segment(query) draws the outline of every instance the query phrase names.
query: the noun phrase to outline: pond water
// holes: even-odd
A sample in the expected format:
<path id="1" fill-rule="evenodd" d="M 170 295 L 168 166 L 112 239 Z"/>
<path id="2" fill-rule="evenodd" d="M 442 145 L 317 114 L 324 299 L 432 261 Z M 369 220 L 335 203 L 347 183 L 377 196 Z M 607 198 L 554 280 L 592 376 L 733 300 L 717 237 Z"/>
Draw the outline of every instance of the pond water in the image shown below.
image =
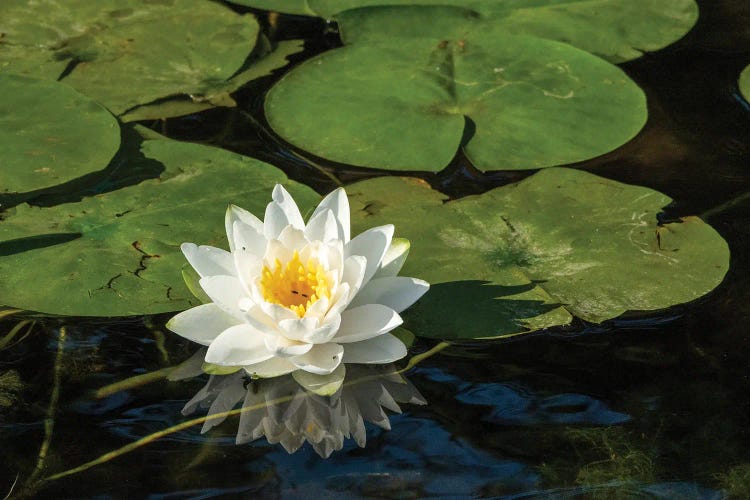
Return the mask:
<path id="1" fill-rule="evenodd" d="M 368 423 L 364 449 L 350 439 L 324 460 L 307 444 L 293 454 L 263 439 L 236 446 L 237 416 L 202 435 L 199 426 L 185 428 L 81 472 L 24 490 L 30 476 L 39 479 L 83 464 L 106 453 L 186 420 L 181 408 L 206 382 L 206 376 L 180 381 L 158 379 L 106 394 L 96 392 L 112 383 L 172 366 L 192 356 L 195 346 L 164 328 L 171 315 L 112 319 L 42 318 L 17 314 L 0 319 L 0 337 L 19 327 L 13 343 L 0 347 L 0 491 L 50 498 L 92 497 L 103 498 L 421 498 L 750 498 L 750 489 L 750 249 L 750 141 L 750 106 L 738 95 L 737 76 L 750 61 L 750 6 L 746 0 L 703 0 L 699 23 L 682 41 L 622 66 L 648 96 L 650 117 L 645 129 L 631 142 L 609 154 L 575 166 L 608 178 L 654 188 L 675 198 L 664 218 L 701 213 L 728 242 L 732 252 L 731 268 L 722 285 L 698 301 L 649 315 L 631 314 L 596 326 L 584 322 L 498 342 L 454 342 L 445 348 L 436 341 L 417 339 L 409 354 L 432 353 L 404 374 L 428 404 L 400 403 L 403 414 L 391 414 L 389 431 Z M 146 125 L 170 137 L 216 145 L 265 160 L 325 194 L 335 186 L 323 171 L 333 172 L 345 182 L 383 174 L 303 157 L 269 131 L 262 114 L 262 96 L 282 72 L 241 89 L 237 109 L 222 109 Z M 420 176 L 455 199 L 523 178 L 529 173 L 479 173 L 460 154 L 444 172 Z M 301 17 L 281 16 L 275 29 L 277 39 L 306 38 L 306 52 L 292 57 L 295 63 L 339 44 L 334 27 Z M 43 454 L 43 470 L 34 472 Z"/>

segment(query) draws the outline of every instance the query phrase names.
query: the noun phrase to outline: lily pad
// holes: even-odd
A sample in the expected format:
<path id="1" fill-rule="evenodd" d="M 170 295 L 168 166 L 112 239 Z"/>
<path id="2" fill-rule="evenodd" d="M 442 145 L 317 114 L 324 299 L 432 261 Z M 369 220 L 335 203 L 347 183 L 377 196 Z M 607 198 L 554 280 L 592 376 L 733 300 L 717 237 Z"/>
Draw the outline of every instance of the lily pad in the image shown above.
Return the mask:
<path id="1" fill-rule="evenodd" d="M 222 83 L 215 85 L 211 91 L 202 96 L 178 96 L 139 106 L 121 115 L 120 119 L 126 122 L 141 120 L 158 119 L 192 114 L 218 106 L 235 107 L 237 102 L 229 95 L 250 81 L 269 75 L 275 70 L 287 65 L 289 56 L 303 50 L 303 40 L 298 40 L 280 41 L 274 49 L 270 47 L 261 55 L 257 55 L 251 59 L 239 73 Z"/>
<path id="2" fill-rule="evenodd" d="M 453 2 L 456 6 L 418 6 L 412 5 L 363 8 L 339 12 L 335 17 L 339 24 L 344 43 L 366 40 L 386 40 L 395 37 L 442 37 L 458 40 L 476 32 L 506 34 L 531 35 L 564 42 L 595 54 L 617 64 L 640 57 L 644 52 L 659 50 L 684 36 L 698 19 L 698 8 L 693 0 L 664 0 L 656 2 L 652 0 L 558 0 L 497 2 L 493 1 Z"/>
<path id="3" fill-rule="evenodd" d="M 302 64 L 284 76 L 268 93 L 265 109 L 271 127 L 294 146 L 337 162 L 382 169 L 439 171 L 450 162 L 460 145 L 477 169 L 485 170 L 541 168 L 584 160 L 611 151 L 632 138 L 644 125 L 647 115 L 645 95 L 619 68 L 586 52 L 561 43 L 538 38 L 475 33 L 461 40 L 403 39 L 390 43 L 356 44 L 329 51 Z"/>
<path id="4" fill-rule="evenodd" d="M 38 80 L 10 74 L 0 73 L 0 158 L 0 194 L 27 192 L 45 188 L 66 182 L 91 172 L 104 169 L 118 149 L 120 142 L 120 130 L 116 119 L 103 107 L 64 84 Z"/>
<path id="5" fill-rule="evenodd" d="M 378 224 L 395 223 L 398 235 L 406 237 L 413 243 L 402 274 L 427 279 L 432 289 L 406 314 L 406 326 L 418 336 L 442 338 L 488 338 L 501 337 L 568 323 L 574 316 L 596 324 L 629 311 L 653 311 L 694 300 L 718 286 L 729 268 L 729 248 L 718 233 L 698 217 L 686 217 L 675 223 L 659 224 L 656 217 L 671 198 L 651 189 L 623 184 L 573 169 L 555 168 L 541 171 L 523 181 L 452 202 L 419 179 L 389 177 L 363 181 L 347 187 L 352 206 L 352 221 L 355 231 Z"/>
<path id="6" fill-rule="evenodd" d="M 258 22 L 251 15 L 241 16 L 215 2 L 197 2 L 193 0 L 102 0 L 95 2 L 85 0 L 51 1 L 4 0 L 0 6 L 0 30 L 4 35 L 0 43 L 0 70 L 62 80 L 103 104 L 118 115 L 140 105 L 176 95 L 190 96 L 198 101 L 210 99 L 215 89 L 222 86 L 240 70 L 256 43 L 259 31 Z"/>
<path id="7" fill-rule="evenodd" d="M 740 76 L 738 85 L 741 93 L 745 99 L 745 100 L 750 101 L 750 66 L 747 66 L 742 72 Z"/>
<path id="8" fill-rule="evenodd" d="M 9 211 L 0 226 L 0 304 L 52 314 L 87 316 L 120 316 L 181 310 L 199 303 L 184 284 L 181 270 L 185 262 L 178 245 L 186 241 L 226 248 L 224 213 L 230 202 L 262 215 L 274 184 L 283 183 L 303 209 L 312 206 L 320 197 L 311 189 L 287 179 L 281 171 L 263 162 L 211 147 L 163 140 L 153 140 L 142 143 L 141 156 L 134 156 L 129 164 L 133 168 L 144 162 L 161 162 L 165 168 L 159 179 L 146 180 L 136 185 L 84 199 L 80 202 L 42 208 L 23 204 Z"/>
<path id="9" fill-rule="evenodd" d="M 460 37 L 475 30 L 489 30 L 513 34 L 532 35 L 569 43 L 617 63 L 639 57 L 643 52 L 661 49 L 685 35 L 698 19 L 698 7 L 694 0 L 428 0 L 231 0 L 236 3 L 252 7 L 300 15 L 311 15 L 336 19 L 342 28 L 344 43 L 350 43 L 355 37 L 372 36 L 384 39 L 394 36 L 414 36 L 445 37 L 440 31 L 447 25 L 453 33 L 461 32 Z"/>

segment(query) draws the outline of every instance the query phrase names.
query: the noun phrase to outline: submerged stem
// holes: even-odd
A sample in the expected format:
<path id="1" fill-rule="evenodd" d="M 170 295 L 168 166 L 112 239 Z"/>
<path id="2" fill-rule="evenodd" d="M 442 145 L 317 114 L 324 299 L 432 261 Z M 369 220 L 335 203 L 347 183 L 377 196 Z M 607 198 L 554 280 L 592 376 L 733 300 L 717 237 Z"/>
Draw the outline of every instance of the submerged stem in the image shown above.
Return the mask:
<path id="1" fill-rule="evenodd" d="M 730 209 L 739 204 L 749 199 L 750 199 L 750 191 L 739 194 L 739 195 L 719 205 L 705 211 L 700 215 L 701 219 L 706 219 Z"/>
<path id="2" fill-rule="evenodd" d="M 157 381 L 167 377 L 174 367 L 168 367 L 162 369 L 137 375 L 114 383 L 100 388 L 94 393 L 94 397 L 101 399 L 112 395 L 121 391 L 131 389 Z"/>
<path id="3" fill-rule="evenodd" d="M 0 310 L 0 319 L 2 319 L 19 313 L 24 311 L 21 309 L 2 309 L 4 310 Z"/>
<path id="4" fill-rule="evenodd" d="M 53 386 L 49 404 L 44 422 L 44 429 L 45 433 L 43 441 L 39 451 L 36 467 L 29 478 L 27 484 L 32 484 L 43 470 L 45 461 L 48 453 L 52 437 L 54 426 L 54 420 L 57 409 L 60 392 L 60 386 L 62 367 L 62 361 L 64 350 L 64 346 L 66 339 L 66 329 L 63 325 L 59 331 L 58 345 L 55 360 L 53 376 Z"/>

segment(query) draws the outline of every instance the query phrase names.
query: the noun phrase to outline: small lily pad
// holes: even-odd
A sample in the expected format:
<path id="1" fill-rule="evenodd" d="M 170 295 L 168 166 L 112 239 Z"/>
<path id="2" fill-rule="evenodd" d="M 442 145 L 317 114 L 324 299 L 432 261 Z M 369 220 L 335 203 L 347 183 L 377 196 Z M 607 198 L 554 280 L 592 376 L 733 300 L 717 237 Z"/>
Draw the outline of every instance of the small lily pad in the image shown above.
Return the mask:
<path id="1" fill-rule="evenodd" d="M 25 192 L 47 188 L 105 168 L 118 149 L 120 142 L 120 129 L 116 119 L 103 107 L 63 83 L 43 81 L 0 72 L 0 194 Z"/>
<path id="2" fill-rule="evenodd" d="M 333 161 L 379 169 L 439 171 L 450 162 L 460 145 L 477 169 L 487 170 L 540 168 L 580 161 L 609 152 L 631 139 L 644 125 L 647 115 L 645 94 L 617 66 L 568 45 L 538 38 L 475 33 L 461 40 L 402 39 L 387 43 L 349 45 L 312 58 L 285 75 L 270 91 L 265 106 L 270 126 L 291 144 Z"/>
<path id="3" fill-rule="evenodd" d="M 185 284 L 181 271 L 185 260 L 179 248 L 186 241 L 226 248 L 224 213 L 229 202 L 240 205 L 257 214 L 262 215 L 274 184 L 283 183 L 303 209 L 311 207 L 320 197 L 311 189 L 289 180 L 280 170 L 263 162 L 211 147 L 165 140 L 150 140 L 143 143 L 140 153 L 125 163 L 134 169 L 144 162 L 159 162 L 165 166 L 160 177 L 72 203 L 43 208 L 22 204 L 7 212 L 0 225 L 0 304 L 51 314 L 86 316 L 120 316 L 182 310 L 198 303 Z"/>
<path id="4" fill-rule="evenodd" d="M 574 316 L 596 324 L 629 311 L 652 311 L 691 301 L 711 291 L 721 282 L 729 267 L 729 246 L 714 229 L 697 217 L 686 217 L 675 223 L 659 224 L 656 217 L 671 200 L 667 196 L 647 188 L 622 184 L 582 171 L 560 168 L 545 169 L 521 182 L 448 203 L 445 197 L 417 179 L 389 177 L 362 181 L 347 188 L 352 205 L 352 222 L 355 230 L 383 223 L 395 223 L 398 235 L 406 237 L 413 243 L 402 274 L 429 280 L 432 289 L 406 313 L 406 326 L 418 336 L 445 338 L 489 338 L 502 337 L 569 323 Z"/>
<path id="5" fill-rule="evenodd" d="M 750 66 L 747 66 L 740 75 L 739 81 L 738 85 L 741 93 L 745 99 L 745 100 L 750 101 Z"/>
<path id="6" fill-rule="evenodd" d="M 0 55 L 0 70 L 53 79 L 60 79 L 100 102 L 117 115 L 142 105 L 173 96 L 189 96 L 197 101 L 210 101 L 217 88 L 221 88 L 242 68 L 258 39 L 259 25 L 251 15 L 242 16 L 215 2 L 187 0 L 101 0 L 93 3 L 86 0 L 50 1 L 4 0 L 0 6 L 0 29 L 3 33 Z"/>

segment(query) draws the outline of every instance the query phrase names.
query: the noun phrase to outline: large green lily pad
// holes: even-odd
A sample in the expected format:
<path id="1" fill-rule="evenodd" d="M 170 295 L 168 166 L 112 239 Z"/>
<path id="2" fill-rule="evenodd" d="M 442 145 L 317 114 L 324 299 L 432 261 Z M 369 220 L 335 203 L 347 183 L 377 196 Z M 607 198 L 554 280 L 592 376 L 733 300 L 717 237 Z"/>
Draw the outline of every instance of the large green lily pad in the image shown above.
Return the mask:
<path id="1" fill-rule="evenodd" d="M 0 32 L 4 33 L 0 45 L 0 70 L 53 79 L 59 78 L 108 107 L 114 113 L 119 115 L 140 105 L 178 95 L 191 97 L 197 101 L 211 101 L 217 87 L 221 87 L 243 67 L 258 38 L 259 25 L 251 15 L 241 16 L 215 2 L 188 0 L 68 0 L 64 2 L 49 0 L 4 0 L 0 5 Z"/>
<path id="2" fill-rule="evenodd" d="M 659 225 L 656 216 L 671 198 L 648 188 L 627 185 L 574 169 L 554 168 L 541 171 L 523 181 L 448 203 L 445 197 L 417 179 L 391 177 L 368 180 L 349 186 L 354 231 L 385 223 L 395 223 L 397 235 L 411 240 L 411 251 L 401 274 L 426 279 L 432 284 L 430 291 L 408 312 L 407 326 L 418 336 L 442 338 L 495 338 L 567 323 L 575 316 L 596 324 L 629 311 L 651 311 L 690 301 L 712 291 L 722 280 L 729 267 L 729 247 L 718 233 L 698 217 L 687 217 L 678 222 Z"/>
<path id="3" fill-rule="evenodd" d="M 15 75 L 0 73 L 0 193 L 6 194 L 33 191 L 63 183 L 91 172 L 104 169 L 119 147 L 120 141 L 120 130 L 117 121 L 106 109 L 62 83 L 42 81 Z"/>
<path id="4" fill-rule="evenodd" d="M 750 102 L 750 66 L 748 66 L 741 72 L 738 85 L 741 93 L 746 100 Z"/>
<path id="5" fill-rule="evenodd" d="M 613 150 L 633 137 L 644 125 L 647 115 L 645 95 L 619 68 L 599 58 L 565 44 L 532 37 L 504 36 L 491 33 L 475 33 L 461 40 L 403 39 L 388 43 L 349 45 L 323 54 L 304 63 L 285 75 L 269 92 L 265 109 L 271 127 L 291 144 L 325 158 L 344 163 L 381 169 L 439 171 L 451 161 L 463 139 L 466 116 L 477 129 L 469 134 L 463 150 L 478 169 L 485 170 L 541 168 L 584 160 Z"/>
<path id="6" fill-rule="evenodd" d="M 87 316 L 113 316 L 156 313 L 184 309 L 197 303 L 183 282 L 181 270 L 185 262 L 178 245 L 186 241 L 226 248 L 224 213 L 230 202 L 262 215 L 275 183 L 283 183 L 303 209 L 311 206 L 320 198 L 313 190 L 287 179 L 281 171 L 263 162 L 211 147 L 163 140 L 143 142 L 140 155 L 131 159 L 133 169 L 143 162 L 160 162 L 166 167 L 160 178 L 143 181 L 139 184 L 71 203 L 45 208 L 21 205 L 9 211 L 0 227 L 0 304 L 52 314 Z"/>
<path id="7" fill-rule="evenodd" d="M 363 8 L 340 12 L 336 16 L 345 43 L 352 43 L 358 40 L 381 40 L 396 37 L 448 37 L 458 40 L 474 32 L 529 35 L 565 42 L 616 63 L 639 58 L 644 52 L 659 50 L 684 36 L 698 19 L 698 8 L 693 0 L 553 0 L 538 1 L 521 0 L 501 2 L 494 1 L 474 2 L 474 8 L 441 6 L 400 6 Z M 465 1 L 455 5 L 466 5 Z"/>
<path id="8" fill-rule="evenodd" d="M 392 36 L 444 36 L 441 31 L 446 25 L 461 36 L 479 30 L 488 30 L 514 34 L 525 34 L 566 42 L 616 62 L 637 58 L 645 51 L 654 51 L 669 45 L 686 34 L 698 19 L 698 8 L 694 0 L 412 0 L 231 0 L 235 3 L 287 13 L 335 18 L 341 26 L 346 44 L 361 36 L 365 29 L 368 37 L 388 38 Z"/>

